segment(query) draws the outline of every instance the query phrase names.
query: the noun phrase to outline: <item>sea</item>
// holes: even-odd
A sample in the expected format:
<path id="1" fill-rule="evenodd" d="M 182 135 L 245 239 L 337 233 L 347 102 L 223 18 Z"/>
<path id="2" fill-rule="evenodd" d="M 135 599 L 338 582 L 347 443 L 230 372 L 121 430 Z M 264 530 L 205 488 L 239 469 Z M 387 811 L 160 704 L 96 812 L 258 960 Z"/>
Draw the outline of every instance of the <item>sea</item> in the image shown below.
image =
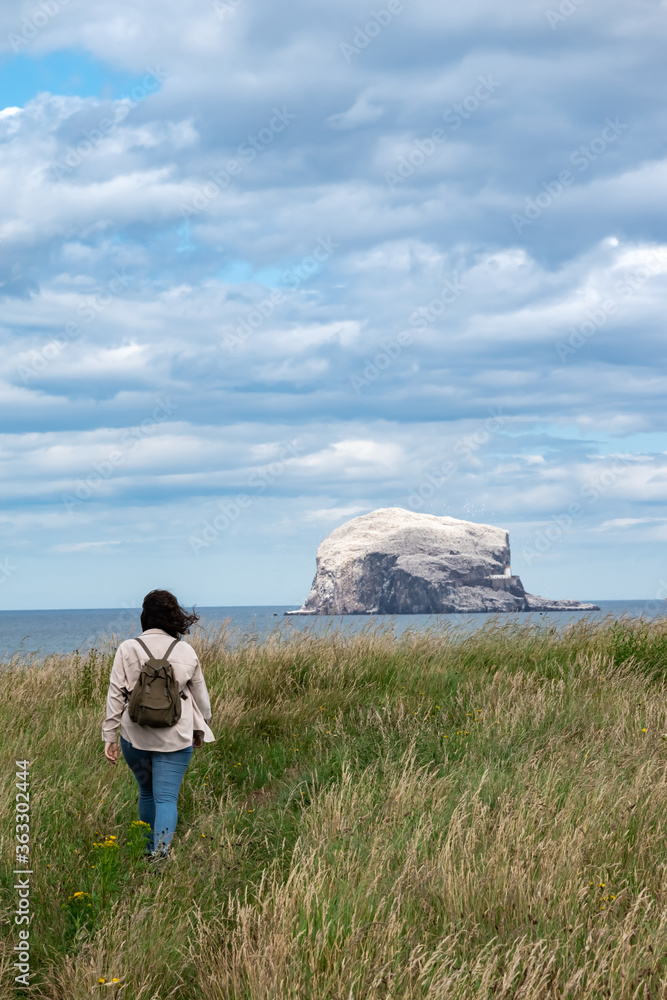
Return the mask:
<path id="1" fill-rule="evenodd" d="M 286 616 L 285 612 L 295 610 L 295 606 L 196 607 L 201 617 L 189 639 L 195 642 L 199 628 L 214 629 L 226 623 L 231 643 L 263 639 L 276 630 L 283 636 L 290 636 L 295 630 L 310 629 L 320 633 L 336 628 L 355 633 L 363 629 L 385 627 L 398 635 L 408 628 L 415 630 L 452 626 L 464 632 L 480 628 L 492 617 L 503 621 L 513 616 L 520 622 L 548 623 L 559 629 L 583 618 L 595 620 L 609 616 L 638 618 L 667 617 L 666 600 L 590 600 L 601 608 L 595 612 L 569 611 L 494 615 L 486 613 L 435 615 L 406 615 Z M 140 634 L 140 609 L 122 608 L 118 609 L 84 609 L 0 611 L 0 661 L 5 662 L 15 658 L 32 660 L 52 653 L 84 652 Z"/>

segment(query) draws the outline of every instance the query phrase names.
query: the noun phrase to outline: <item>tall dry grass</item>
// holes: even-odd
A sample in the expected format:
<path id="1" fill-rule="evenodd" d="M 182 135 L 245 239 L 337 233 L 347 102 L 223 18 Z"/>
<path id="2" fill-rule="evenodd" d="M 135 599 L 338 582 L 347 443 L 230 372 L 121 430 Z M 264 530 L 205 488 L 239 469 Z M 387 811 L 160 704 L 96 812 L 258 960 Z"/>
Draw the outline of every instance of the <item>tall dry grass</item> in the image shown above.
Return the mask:
<path id="1" fill-rule="evenodd" d="M 665 891 L 667 778 L 665 687 L 667 631 L 664 621 L 584 621 L 561 632 L 516 618 L 494 621 L 471 636 L 443 627 L 396 636 L 371 624 L 358 636 L 281 631 L 262 643 L 249 639 L 232 647 L 225 630 L 195 638 L 211 696 L 216 742 L 196 751 L 181 792 L 174 861 L 159 874 L 121 867 L 108 906 L 76 935 L 68 922 L 68 898 L 76 891 L 96 892 L 90 852 L 98 834 L 114 834 L 123 845 L 136 814 L 136 784 L 122 759 L 115 770 L 103 759 L 101 730 L 111 650 L 82 662 L 65 656 L 7 669 L 2 752 L 7 780 L 0 827 L 4 857 L 13 849 L 13 761 L 30 758 L 34 825 L 34 985 L 26 995 L 43 1000 L 81 1000 L 95 994 L 137 1000 L 272 1000 L 290 998 L 326 1000 L 540 998 L 666 998 L 667 896 Z M 10 965 L 14 943 L 12 876 L 7 875 L 1 1000 L 15 996 Z"/>

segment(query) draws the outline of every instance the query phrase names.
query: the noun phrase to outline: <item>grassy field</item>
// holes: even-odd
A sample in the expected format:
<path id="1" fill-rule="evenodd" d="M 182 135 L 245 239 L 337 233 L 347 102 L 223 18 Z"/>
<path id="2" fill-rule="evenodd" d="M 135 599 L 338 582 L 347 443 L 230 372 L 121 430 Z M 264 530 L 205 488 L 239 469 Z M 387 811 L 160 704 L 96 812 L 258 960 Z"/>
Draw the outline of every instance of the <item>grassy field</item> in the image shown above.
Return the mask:
<path id="1" fill-rule="evenodd" d="M 667 772 L 666 709 L 667 621 L 583 621 L 560 634 L 519 617 L 495 620 L 468 638 L 447 627 L 396 637 L 371 625 L 356 637 L 308 632 L 231 647 L 224 632 L 194 637 L 210 692 L 216 741 L 196 750 L 182 787 L 173 860 L 158 874 L 142 859 L 136 782 L 121 757 L 115 769 L 103 757 L 101 731 L 112 650 L 9 666 L 3 687 L 1 752 L 5 779 L 0 830 L 4 860 L 1 999 L 83 1000 L 92 996 L 130 1000 L 339 1000 L 613 998 L 667 998 Z M 14 789 L 15 760 L 31 760 L 32 862 L 31 988 L 15 991 Z"/>

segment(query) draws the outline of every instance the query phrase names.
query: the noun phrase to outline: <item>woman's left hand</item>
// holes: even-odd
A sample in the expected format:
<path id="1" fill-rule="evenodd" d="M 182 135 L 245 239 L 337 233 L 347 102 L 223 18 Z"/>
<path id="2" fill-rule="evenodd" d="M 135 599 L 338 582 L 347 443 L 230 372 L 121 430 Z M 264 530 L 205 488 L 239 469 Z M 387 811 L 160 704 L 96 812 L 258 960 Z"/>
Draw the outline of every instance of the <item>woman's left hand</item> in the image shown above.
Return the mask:
<path id="1" fill-rule="evenodd" d="M 117 763 L 118 753 L 118 747 L 116 742 L 105 742 L 105 755 L 109 762 L 115 765 Z"/>

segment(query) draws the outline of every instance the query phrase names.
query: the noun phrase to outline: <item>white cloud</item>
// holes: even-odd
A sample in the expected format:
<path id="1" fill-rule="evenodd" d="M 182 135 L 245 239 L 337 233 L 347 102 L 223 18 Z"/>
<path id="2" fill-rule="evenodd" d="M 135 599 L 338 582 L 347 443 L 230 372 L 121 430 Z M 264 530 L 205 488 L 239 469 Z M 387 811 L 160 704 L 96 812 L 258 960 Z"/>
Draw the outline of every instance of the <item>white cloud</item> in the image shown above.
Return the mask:
<path id="1" fill-rule="evenodd" d="M 327 122 L 334 128 L 343 130 L 356 128 L 374 122 L 384 114 L 384 107 L 373 103 L 368 92 L 359 95 L 355 102 L 348 110 L 331 115 L 327 118 Z"/>
<path id="2" fill-rule="evenodd" d="M 649 517 L 643 518 L 634 518 L 629 517 L 625 518 L 616 518 L 605 521 L 593 530 L 600 532 L 606 531 L 617 528 L 622 529 L 650 523 L 661 522 L 667 521 L 667 518 L 653 518 Z"/>
<path id="3" fill-rule="evenodd" d="M 110 540 L 108 541 L 92 541 L 66 544 L 68 543 L 59 544 L 53 547 L 54 552 L 70 553 L 94 551 L 121 544 L 121 540 Z"/>
<path id="4" fill-rule="evenodd" d="M 323 508 L 307 512 L 305 516 L 308 521 L 318 522 L 321 521 L 334 521 L 344 519 L 348 519 L 363 513 L 368 512 L 369 508 L 362 506 L 349 506 L 347 507 L 341 507 Z"/>

